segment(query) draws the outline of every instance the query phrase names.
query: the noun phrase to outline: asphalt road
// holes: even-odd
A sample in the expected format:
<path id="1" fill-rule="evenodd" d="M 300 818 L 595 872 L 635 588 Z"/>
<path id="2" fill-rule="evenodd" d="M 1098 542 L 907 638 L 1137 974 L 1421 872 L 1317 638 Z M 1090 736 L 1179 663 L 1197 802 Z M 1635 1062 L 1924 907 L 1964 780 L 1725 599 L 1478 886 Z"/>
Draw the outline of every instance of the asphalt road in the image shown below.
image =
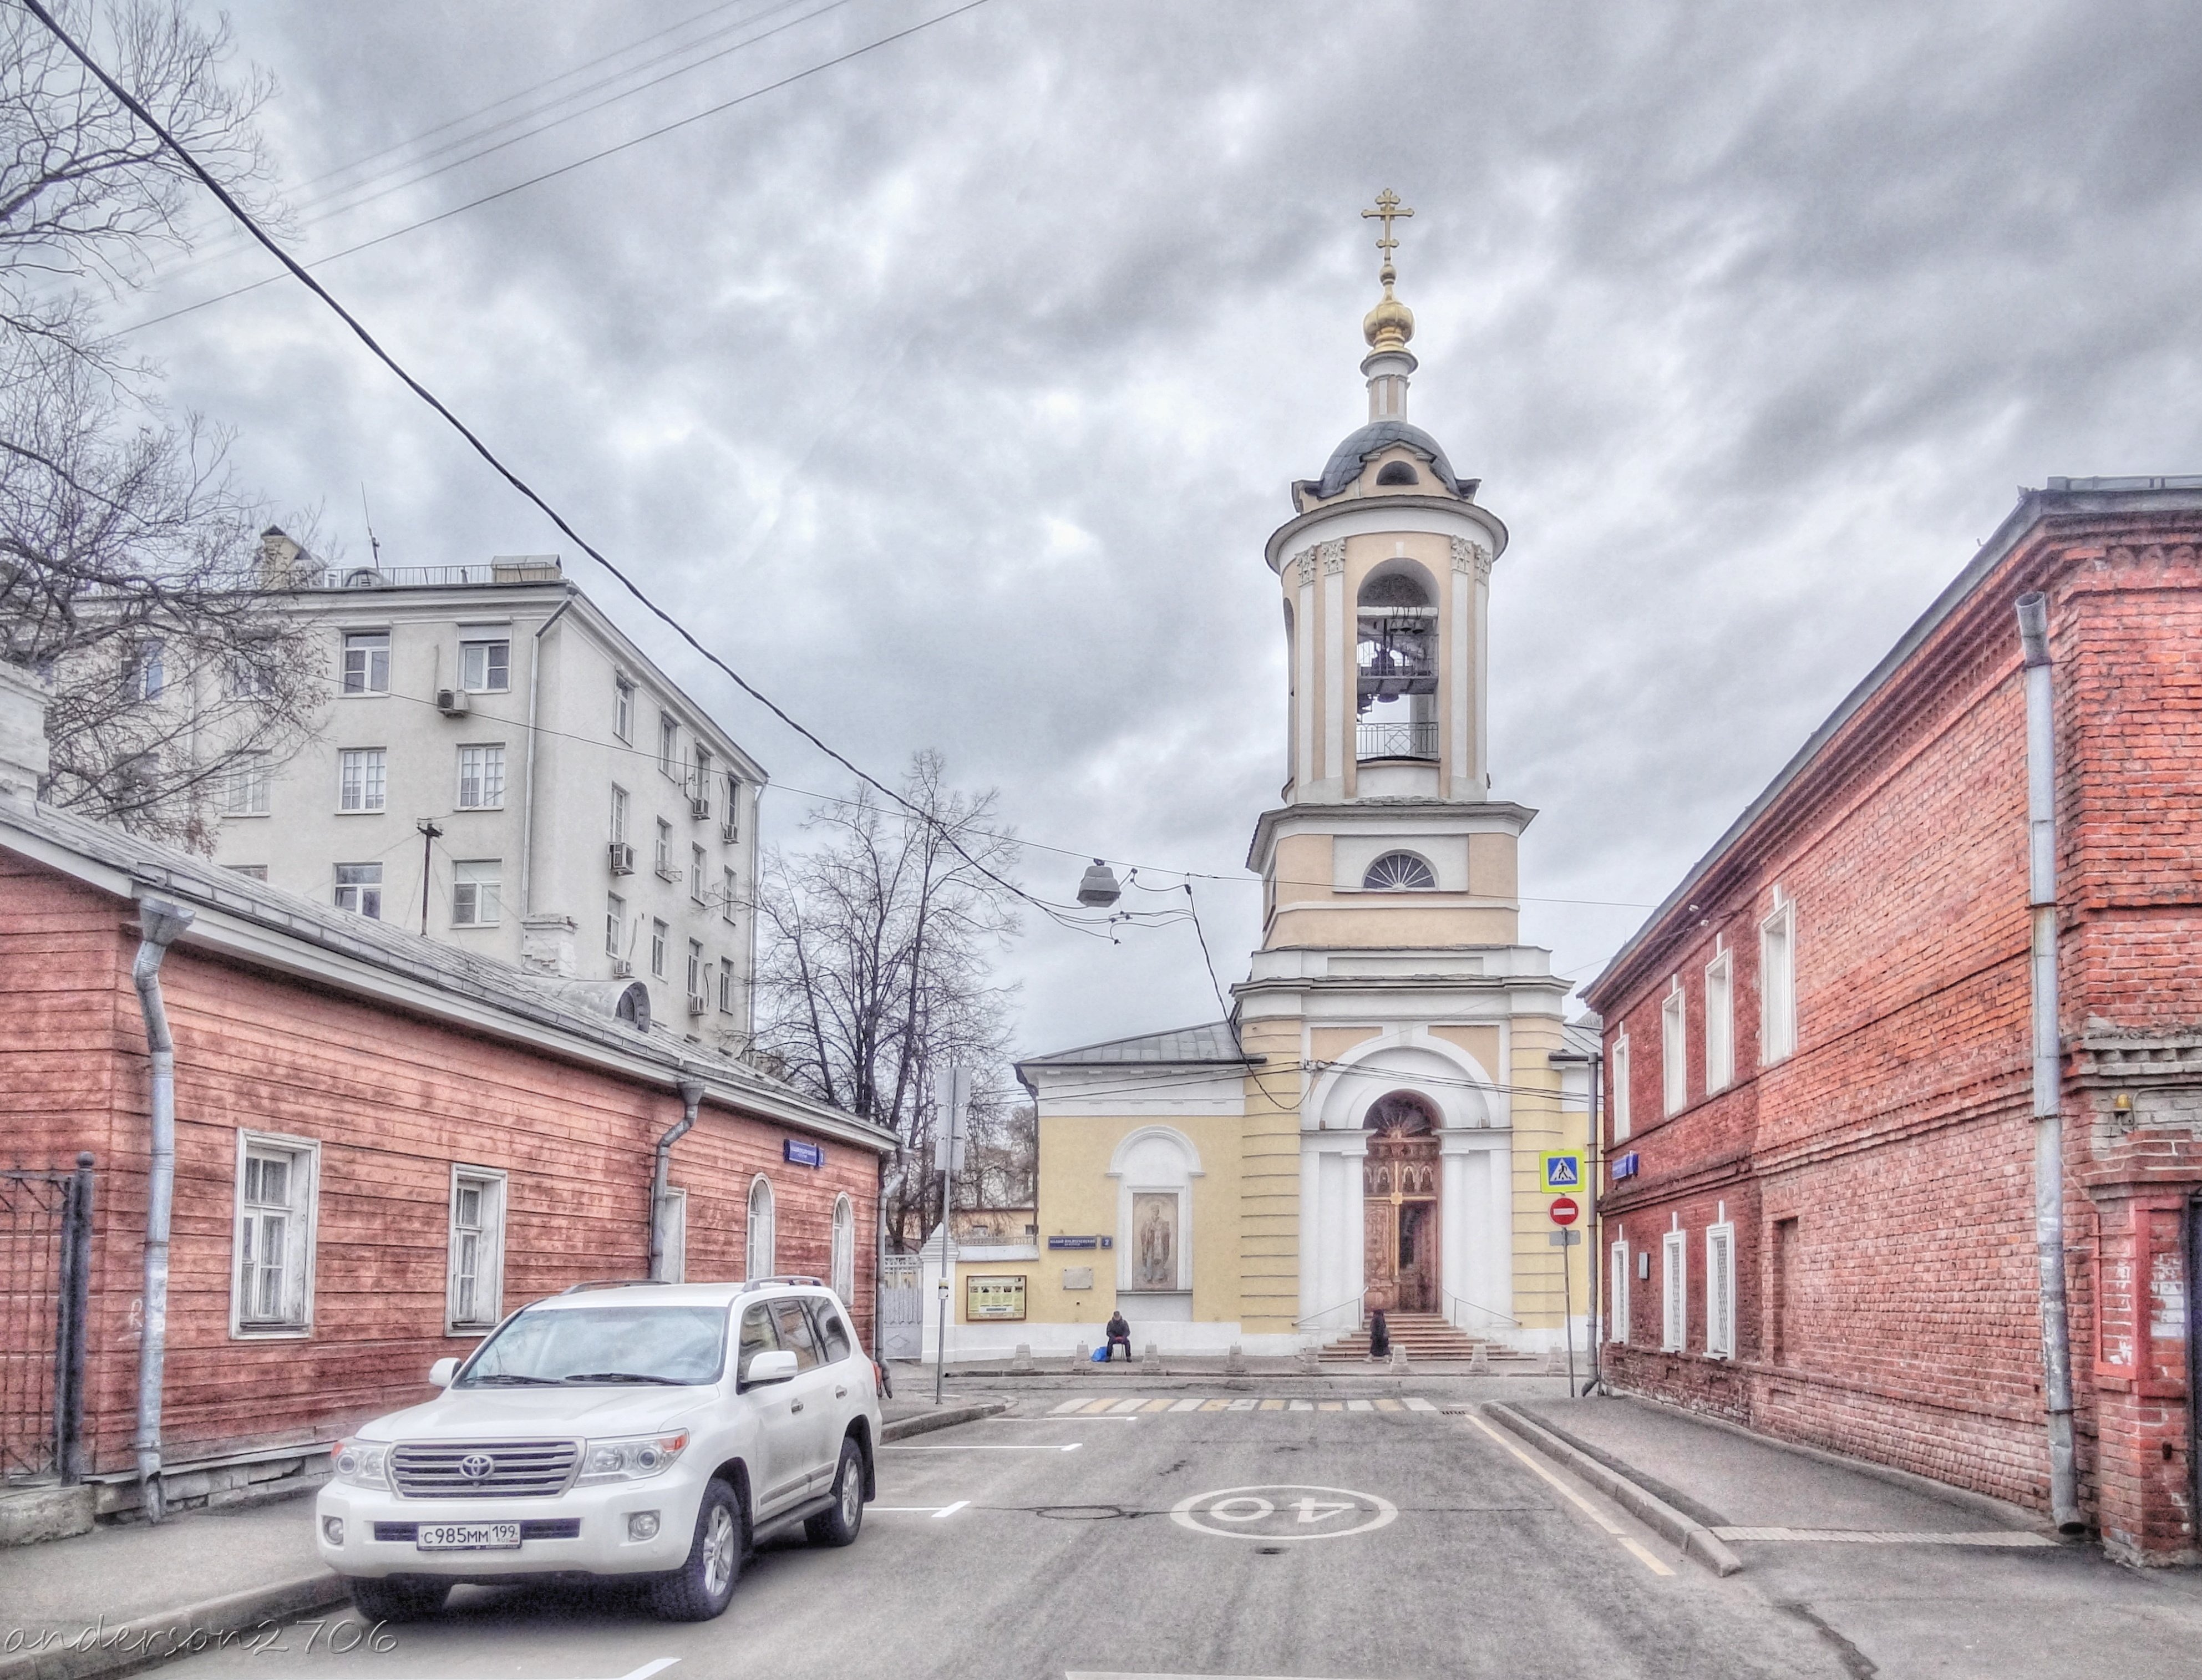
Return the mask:
<path id="1" fill-rule="evenodd" d="M 1719 1581 L 1587 1491 L 1538 1471 L 1471 1418 L 1434 1410 L 1267 1410 L 1218 1386 L 1205 1392 L 1232 1408 L 1052 1415 L 1051 1407 L 1096 1392 L 1068 1382 L 1059 1391 L 1022 1389 L 1013 1416 L 940 1432 L 882 1450 L 879 1499 L 853 1547 L 812 1550 L 797 1537 L 769 1544 L 749 1564 L 727 1614 L 702 1626 L 658 1624 L 629 1592 L 461 1588 L 439 1619 L 395 1630 L 394 1648 L 378 1653 L 351 1628 L 296 1624 L 271 1648 L 214 1653 L 167 1666 L 174 1680 L 265 1680 L 278 1674 L 381 1680 L 481 1676 L 612 1680 L 672 1659 L 665 1680 L 747 1676 L 1027 1680 L 1074 1675 L 1338 1677 L 1338 1680 L 1439 1680 L 1439 1677 L 1848 1677 L 1858 1672 L 1806 1616 L 1776 1607 L 1739 1579 Z M 1180 1406 L 1204 1391 L 1174 1382 L 1160 1403 Z"/>

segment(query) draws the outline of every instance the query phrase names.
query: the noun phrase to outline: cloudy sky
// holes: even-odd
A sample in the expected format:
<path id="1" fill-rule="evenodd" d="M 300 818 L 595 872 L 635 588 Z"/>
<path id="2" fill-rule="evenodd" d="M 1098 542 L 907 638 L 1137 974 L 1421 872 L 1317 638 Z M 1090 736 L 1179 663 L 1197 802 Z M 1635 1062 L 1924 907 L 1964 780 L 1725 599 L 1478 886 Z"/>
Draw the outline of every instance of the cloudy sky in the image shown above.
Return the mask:
<path id="1" fill-rule="evenodd" d="M 1033 841 L 1229 879 L 1199 885 L 1226 984 L 1257 934 L 1248 833 L 1283 777 L 1285 673 L 1276 588 L 1260 557 L 1287 494 L 1364 416 L 1357 323 L 1376 293 L 1364 204 L 1387 186 L 1407 200 L 1399 288 L 1420 321 L 1412 410 L 1513 531 L 1492 595 L 1494 792 L 1541 811 L 1525 842 L 1525 934 L 1585 981 L 1993 528 L 2022 486 L 2050 475 L 2198 471 L 2202 42 L 2183 6 L 1287 3 L 1282 0 L 994 0 L 679 129 L 333 262 L 319 272 L 420 374 L 714 646 L 858 762 L 885 775 L 929 746 Z M 239 51 L 280 80 L 265 121 L 306 258 L 372 239 L 945 15 L 963 0 L 235 2 Z M 145 326 L 132 340 L 167 366 L 172 398 L 236 427 L 239 463 L 275 505 L 316 502 L 356 556 L 362 483 L 389 562 L 424 565 L 566 548 L 573 571 L 792 788 L 839 791 L 846 780 L 619 602 L 605 581 L 287 281 Z M 1004 964 L 1023 984 L 1019 1046 L 1033 1051 L 1214 1016 L 1189 927 L 1098 942 L 1033 923 Z M 209 219 L 210 238 L 114 315 L 146 321 L 268 274 Z M 1028 884 L 1067 898 L 1077 861 L 1031 850 Z M 800 841 L 801 795 L 771 798 L 774 830 Z"/>

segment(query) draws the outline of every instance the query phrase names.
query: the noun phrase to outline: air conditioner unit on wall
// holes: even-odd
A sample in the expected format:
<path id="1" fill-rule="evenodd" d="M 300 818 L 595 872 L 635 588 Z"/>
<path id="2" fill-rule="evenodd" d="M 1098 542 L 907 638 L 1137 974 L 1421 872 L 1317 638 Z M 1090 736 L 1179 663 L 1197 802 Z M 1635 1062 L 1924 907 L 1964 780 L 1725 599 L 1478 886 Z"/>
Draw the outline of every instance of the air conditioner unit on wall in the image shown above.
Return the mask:
<path id="1" fill-rule="evenodd" d="M 711 805 L 708 797 L 692 797 L 690 800 L 692 816 L 698 820 L 706 820 L 710 816 Z"/>
<path id="2" fill-rule="evenodd" d="M 615 959 L 612 965 L 613 977 L 619 979 L 628 979 L 633 977 L 634 973 L 634 964 L 628 959 Z"/>
<path id="3" fill-rule="evenodd" d="M 446 717 L 458 717 L 468 715 L 470 709 L 470 696 L 466 691 L 449 688 L 437 690 L 435 703 L 439 710 Z"/>
<path id="4" fill-rule="evenodd" d="M 634 852 L 632 845 L 625 842 L 613 841 L 609 844 L 609 865 L 611 873 L 616 875 L 633 875 L 635 867 Z"/>
<path id="5" fill-rule="evenodd" d="M 691 995 L 688 999 L 688 1011 L 691 1016 L 699 1017 L 708 1013 L 709 1005 L 708 998 L 701 995 Z"/>
<path id="6" fill-rule="evenodd" d="M 738 843 L 739 836 L 739 825 L 731 816 L 721 822 L 721 833 L 722 842 L 730 845 Z"/>

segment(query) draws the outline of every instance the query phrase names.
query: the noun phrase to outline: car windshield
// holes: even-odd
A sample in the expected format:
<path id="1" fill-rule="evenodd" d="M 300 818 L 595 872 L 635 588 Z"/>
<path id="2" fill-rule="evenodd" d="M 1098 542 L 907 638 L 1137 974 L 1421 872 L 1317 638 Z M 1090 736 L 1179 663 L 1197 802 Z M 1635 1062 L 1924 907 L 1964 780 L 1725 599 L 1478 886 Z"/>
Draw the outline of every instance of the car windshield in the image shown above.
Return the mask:
<path id="1" fill-rule="evenodd" d="M 703 1306 L 597 1306 L 593 1307 L 536 1307 L 517 1314 L 480 1350 L 455 1386 L 462 1388 L 605 1384 L 698 1384 L 716 1382 L 721 1371 L 727 1316 L 723 1307 Z"/>

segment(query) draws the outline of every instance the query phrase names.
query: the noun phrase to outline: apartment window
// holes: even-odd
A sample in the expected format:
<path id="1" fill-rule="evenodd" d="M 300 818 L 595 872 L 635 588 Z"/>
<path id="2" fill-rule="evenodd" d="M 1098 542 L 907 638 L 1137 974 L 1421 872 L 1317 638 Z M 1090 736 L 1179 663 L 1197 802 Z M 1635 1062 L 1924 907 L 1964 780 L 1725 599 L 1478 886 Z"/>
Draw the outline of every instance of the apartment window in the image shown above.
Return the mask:
<path id="1" fill-rule="evenodd" d="M 623 677 L 615 677 L 613 727 L 615 738 L 622 742 L 632 743 L 635 686 Z"/>
<path id="2" fill-rule="evenodd" d="M 662 919 L 653 919 L 651 925 L 652 933 L 651 968 L 653 976 L 660 980 L 666 979 L 669 928 Z"/>
<path id="3" fill-rule="evenodd" d="M 668 713 L 661 713 L 659 726 L 659 766 L 662 774 L 675 781 L 680 780 L 682 773 L 680 750 L 680 727 L 677 718 Z"/>
<path id="4" fill-rule="evenodd" d="M 225 769 L 222 784 L 222 815 L 230 817 L 263 816 L 269 814 L 272 779 L 266 752 L 251 752 L 241 755 Z"/>
<path id="5" fill-rule="evenodd" d="M 625 843 L 628 836 L 630 799 L 627 790 L 614 784 L 610 790 L 609 839 L 615 843 Z"/>
<path id="6" fill-rule="evenodd" d="M 707 997 L 704 948 L 700 942 L 690 940 L 687 947 L 686 981 L 687 996 L 700 1004 Z"/>
<path id="7" fill-rule="evenodd" d="M 387 632 L 346 634 L 343 641 L 342 693 L 346 695 L 384 694 L 389 691 L 391 638 Z"/>
<path id="8" fill-rule="evenodd" d="M 509 688 L 509 640 L 503 639 L 462 641 L 460 647 L 460 670 L 462 687 L 470 693 L 503 692 Z"/>
<path id="9" fill-rule="evenodd" d="M 722 959 L 718 965 L 717 993 L 719 1011 L 730 1015 L 735 1012 L 735 996 L 737 979 L 736 966 L 732 959 Z"/>
<path id="10" fill-rule="evenodd" d="M 1706 1234 L 1706 1296 L 1705 1353 L 1709 1357 L 1728 1358 L 1734 1357 L 1736 1305 L 1734 1264 L 1734 1227 L 1723 1222 L 1708 1228 Z"/>
<path id="11" fill-rule="evenodd" d="M 704 847 L 698 845 L 692 846 L 692 861 L 690 875 L 690 893 L 692 901 L 700 905 L 706 903 L 705 885 L 708 866 L 707 855 Z"/>
<path id="12" fill-rule="evenodd" d="M 1685 1349 L 1687 1335 L 1687 1261 L 1686 1234 L 1679 1230 L 1671 1230 L 1663 1235 L 1663 1319 L 1662 1351 L 1678 1352 Z"/>
<path id="13" fill-rule="evenodd" d="M 1630 1092 L 1630 1043 L 1625 1033 L 1616 1038 L 1610 1053 L 1611 1087 L 1610 1108 L 1613 1140 L 1617 1143 L 1629 1138 L 1631 1127 Z"/>
<path id="14" fill-rule="evenodd" d="M 494 1170 L 454 1166 L 451 1182 L 447 1294 L 447 1334 L 489 1329 L 501 1319 L 506 1175 Z"/>
<path id="15" fill-rule="evenodd" d="M 346 813 L 380 812 L 386 808 L 386 751 L 381 748 L 343 750 L 339 755 L 339 811 Z"/>
<path id="16" fill-rule="evenodd" d="M 1607 1340 L 1615 1344 L 1626 1344 L 1629 1338 L 1630 1315 L 1629 1309 L 1630 1284 L 1628 1247 L 1625 1240 L 1616 1240 L 1610 1252 Z"/>
<path id="17" fill-rule="evenodd" d="M 375 920 L 382 917 L 383 866 L 380 862 L 356 864 L 338 864 L 335 867 L 335 907 Z"/>
<path id="18" fill-rule="evenodd" d="M 1775 910 L 1760 925 L 1761 1061 L 1768 1064 L 1793 1054 L 1797 1042 L 1795 941 L 1795 905 L 1779 886 L 1775 890 Z"/>
<path id="19" fill-rule="evenodd" d="M 136 702 L 156 699 L 165 687 L 164 644 L 159 640 L 144 640 L 131 645 L 125 663 L 125 687 L 127 698 Z"/>
<path id="20" fill-rule="evenodd" d="M 773 1192 L 769 1181 L 760 1174 L 753 1182 L 747 1203 L 746 1279 L 757 1279 L 774 1276 L 775 1224 Z"/>
<path id="21" fill-rule="evenodd" d="M 851 1200 L 845 1194 L 837 1197 L 832 1217 L 829 1280 L 832 1287 L 844 1304 L 854 1305 L 856 1238 L 855 1218 Z M 831 1321 L 830 1310 L 821 1316 Z"/>
<path id="22" fill-rule="evenodd" d="M 671 852 L 672 830 L 670 823 L 663 819 L 658 819 L 656 825 L 656 838 L 654 864 L 655 871 L 661 878 L 669 881 L 677 879 L 673 867 Z"/>
<path id="23" fill-rule="evenodd" d="M 314 1254 L 314 1220 L 319 1148 L 312 1141 L 239 1132 L 238 1147 L 232 1334 L 303 1334 L 310 1328 Z"/>
<path id="24" fill-rule="evenodd" d="M 270 667 L 271 654 L 255 656 L 240 654 L 232 657 L 225 664 L 224 698 L 234 700 L 270 698 L 274 689 L 274 673 Z"/>
<path id="25" fill-rule="evenodd" d="M 462 809 L 499 809 L 503 805 L 505 787 L 505 749 L 502 744 L 465 746 L 458 748 L 458 808 Z"/>
<path id="26" fill-rule="evenodd" d="M 624 939 L 626 904 L 619 894 L 612 893 L 606 896 L 605 949 L 608 955 L 617 958 L 624 955 Z"/>
<path id="27" fill-rule="evenodd" d="M 1664 1113 L 1670 1116 L 1681 1111 L 1687 1103 L 1687 1079 L 1686 1004 L 1678 976 L 1662 1005 L 1662 1066 Z"/>
<path id="28" fill-rule="evenodd" d="M 722 896 L 720 906 L 723 921 L 729 923 L 735 922 L 738 895 L 738 877 L 736 869 L 729 866 L 722 869 Z"/>
<path id="29" fill-rule="evenodd" d="M 501 918 L 501 859 L 460 860 L 454 864 L 452 923 L 456 927 L 487 927 L 498 925 Z"/>
<path id="30" fill-rule="evenodd" d="M 1705 991 L 1704 1034 L 1705 1088 L 1708 1094 L 1727 1088 L 1734 1080 L 1733 955 L 1724 950 L 1706 967 L 1704 977 Z"/>
<path id="31" fill-rule="evenodd" d="M 724 779 L 724 804 L 722 816 L 722 837 L 728 843 L 736 842 L 739 837 L 741 781 L 737 775 L 728 772 Z"/>
<path id="32" fill-rule="evenodd" d="M 691 793 L 694 805 L 693 814 L 698 817 L 709 817 L 713 780 L 711 751 L 706 746 L 699 745 L 694 750 Z"/>

